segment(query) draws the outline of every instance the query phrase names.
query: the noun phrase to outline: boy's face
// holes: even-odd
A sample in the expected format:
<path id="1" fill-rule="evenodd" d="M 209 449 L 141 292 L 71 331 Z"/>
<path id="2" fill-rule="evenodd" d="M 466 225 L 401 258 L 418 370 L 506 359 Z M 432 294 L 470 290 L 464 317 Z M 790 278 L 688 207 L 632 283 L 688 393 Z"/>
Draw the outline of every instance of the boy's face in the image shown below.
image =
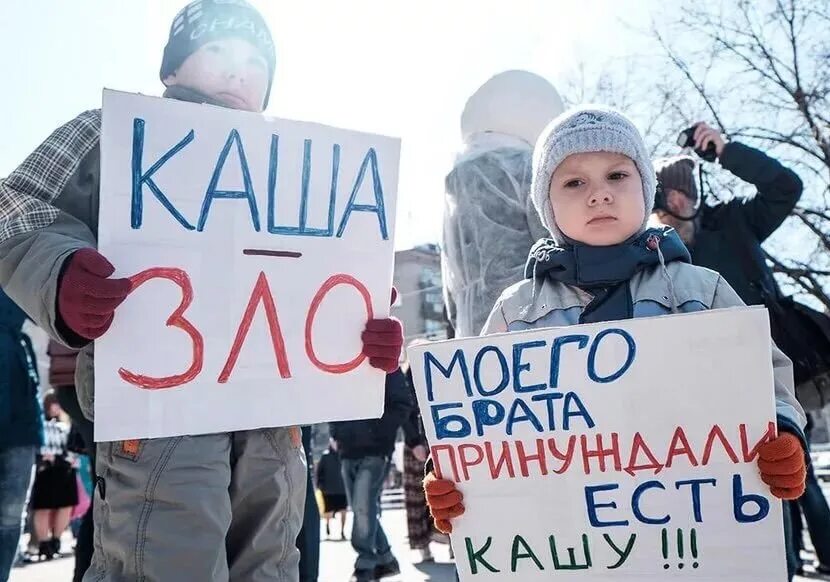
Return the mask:
<path id="1" fill-rule="evenodd" d="M 644 222 L 645 206 L 641 178 L 636 166 L 630 158 L 620 154 L 604 152 L 572 154 L 558 166 L 552 177 L 549 192 L 550 202 L 558 228 L 570 239 L 592 246 L 609 246 L 623 242 L 638 232 Z"/>
<path id="2" fill-rule="evenodd" d="M 262 111 L 269 81 L 269 70 L 267 62 L 254 45 L 245 40 L 230 38 L 206 43 L 198 50 L 189 56 L 175 72 L 164 80 L 166 86 L 177 85 L 195 90 L 215 99 L 231 108 L 258 112 Z"/>

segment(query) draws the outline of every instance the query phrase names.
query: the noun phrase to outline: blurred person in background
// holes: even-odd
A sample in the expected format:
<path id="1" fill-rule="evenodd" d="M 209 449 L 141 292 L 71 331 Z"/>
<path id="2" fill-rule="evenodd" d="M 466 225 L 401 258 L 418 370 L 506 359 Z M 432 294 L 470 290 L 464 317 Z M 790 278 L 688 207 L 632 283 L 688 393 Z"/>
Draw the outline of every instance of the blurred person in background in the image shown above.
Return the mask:
<path id="1" fill-rule="evenodd" d="M 34 530 L 39 543 L 39 554 L 41 558 L 50 559 L 60 554 L 61 546 L 60 538 L 70 523 L 73 508 L 78 502 L 78 488 L 75 456 L 68 450 L 69 424 L 64 421 L 65 415 L 54 392 L 49 392 L 44 396 L 43 405 L 45 419 L 44 428 L 44 443 L 38 454 L 35 480 L 32 495 L 32 507 L 34 514 Z"/>
<path id="2" fill-rule="evenodd" d="M 18 555 L 18 550 L 37 451 L 43 443 L 43 417 L 38 396 L 39 383 L 35 356 L 31 341 L 21 330 L 27 316 L 4 292 L 0 290 L 0 428 L 0 514 L 0 581 L 5 582 Z"/>
<path id="3" fill-rule="evenodd" d="M 329 448 L 321 457 L 316 469 L 317 486 L 322 495 L 322 509 L 327 539 L 331 539 L 330 519 L 339 517 L 341 528 L 340 540 L 344 542 L 347 538 L 345 530 L 348 505 L 345 486 L 342 475 L 341 463 L 336 448 L 336 443 L 331 441 Z"/>
<path id="4" fill-rule="evenodd" d="M 429 452 L 428 445 L 420 412 L 418 406 L 410 364 L 406 363 L 404 367 L 411 398 L 415 405 L 402 427 L 405 436 L 403 482 L 407 520 L 408 538 L 410 549 L 419 553 L 421 562 L 430 562 L 435 561 L 430 548 L 430 542 L 439 537 L 445 537 L 434 529 L 434 524 L 427 505 L 423 488 L 424 468 Z M 415 340 L 410 346 L 427 343 L 423 340 Z"/>

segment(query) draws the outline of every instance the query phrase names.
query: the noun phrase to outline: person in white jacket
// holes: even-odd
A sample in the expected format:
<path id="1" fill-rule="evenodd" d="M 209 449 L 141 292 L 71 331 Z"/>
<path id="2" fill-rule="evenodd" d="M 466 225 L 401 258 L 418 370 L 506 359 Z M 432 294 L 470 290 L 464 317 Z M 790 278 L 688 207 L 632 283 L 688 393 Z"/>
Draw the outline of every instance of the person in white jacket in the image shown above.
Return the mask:
<path id="1" fill-rule="evenodd" d="M 497 74 L 481 86 L 468 100 L 461 117 L 463 147 L 445 181 L 446 189 L 442 252 L 442 268 L 445 301 L 449 318 L 457 337 L 477 336 L 501 291 L 522 279 L 524 266 L 531 245 L 547 235 L 529 198 L 532 150 L 538 136 L 547 124 L 565 109 L 560 95 L 548 81 L 529 71 L 511 70 Z"/>

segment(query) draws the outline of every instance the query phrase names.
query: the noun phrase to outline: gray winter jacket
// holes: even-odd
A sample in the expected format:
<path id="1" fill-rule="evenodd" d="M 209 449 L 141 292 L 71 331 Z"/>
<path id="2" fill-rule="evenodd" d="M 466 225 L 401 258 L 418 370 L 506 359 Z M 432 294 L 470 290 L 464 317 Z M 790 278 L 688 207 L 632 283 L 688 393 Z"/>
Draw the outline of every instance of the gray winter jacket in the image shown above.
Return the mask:
<path id="1" fill-rule="evenodd" d="M 646 317 L 745 306 L 743 302 L 725 280 L 716 272 L 675 260 L 665 267 L 657 266 L 639 272 L 630 281 L 634 317 Z M 540 328 L 567 326 L 577 324 L 582 311 L 592 298 L 590 294 L 579 288 L 553 281 L 546 277 L 542 281 L 527 279 L 507 289 L 497 301 L 482 331 L 482 335 Z M 772 362 L 774 371 L 776 407 L 779 428 L 787 429 L 803 438 L 803 429 L 806 423 L 806 417 L 794 394 L 792 362 L 773 344 Z"/>

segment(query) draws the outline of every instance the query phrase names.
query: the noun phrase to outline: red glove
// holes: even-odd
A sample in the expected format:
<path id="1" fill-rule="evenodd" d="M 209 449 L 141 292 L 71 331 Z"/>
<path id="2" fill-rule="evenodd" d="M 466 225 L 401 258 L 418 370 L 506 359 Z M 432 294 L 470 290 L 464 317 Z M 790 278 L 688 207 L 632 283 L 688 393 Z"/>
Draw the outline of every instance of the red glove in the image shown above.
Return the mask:
<path id="1" fill-rule="evenodd" d="M 452 533 L 453 529 L 450 520 L 460 516 L 465 512 L 462 493 L 456 489 L 454 481 L 438 479 L 433 472 L 429 472 L 423 482 L 427 504 L 434 519 L 436 528 L 443 533 Z"/>
<path id="2" fill-rule="evenodd" d="M 96 339 L 104 334 L 110 326 L 114 317 L 114 311 L 125 299 L 132 289 L 129 279 L 108 279 L 116 270 L 108 260 L 94 249 L 84 248 L 73 253 L 68 259 L 59 283 L 57 300 L 59 315 L 65 325 L 78 336 L 91 340 Z"/>
<path id="3" fill-rule="evenodd" d="M 380 320 L 370 320 L 362 335 L 363 345 L 363 354 L 368 357 L 371 366 L 391 373 L 398 369 L 403 343 L 403 331 L 401 322 L 396 317 Z M 390 306 L 394 304 L 398 294 L 397 289 L 393 286 L 391 290 Z"/>
<path id="4" fill-rule="evenodd" d="M 805 492 L 806 471 L 805 452 L 799 438 L 791 433 L 783 432 L 773 440 L 762 445 L 759 449 L 758 465 L 761 472 L 761 478 L 771 489 L 771 493 L 779 499 L 792 500 L 799 498 Z"/>
<path id="5" fill-rule="evenodd" d="M 391 373 L 398 369 L 403 343 L 403 329 L 400 321 L 394 317 L 385 319 L 375 319 L 368 322 L 365 330 L 362 334 L 363 346 L 363 354 L 368 357 L 371 366 Z"/>

